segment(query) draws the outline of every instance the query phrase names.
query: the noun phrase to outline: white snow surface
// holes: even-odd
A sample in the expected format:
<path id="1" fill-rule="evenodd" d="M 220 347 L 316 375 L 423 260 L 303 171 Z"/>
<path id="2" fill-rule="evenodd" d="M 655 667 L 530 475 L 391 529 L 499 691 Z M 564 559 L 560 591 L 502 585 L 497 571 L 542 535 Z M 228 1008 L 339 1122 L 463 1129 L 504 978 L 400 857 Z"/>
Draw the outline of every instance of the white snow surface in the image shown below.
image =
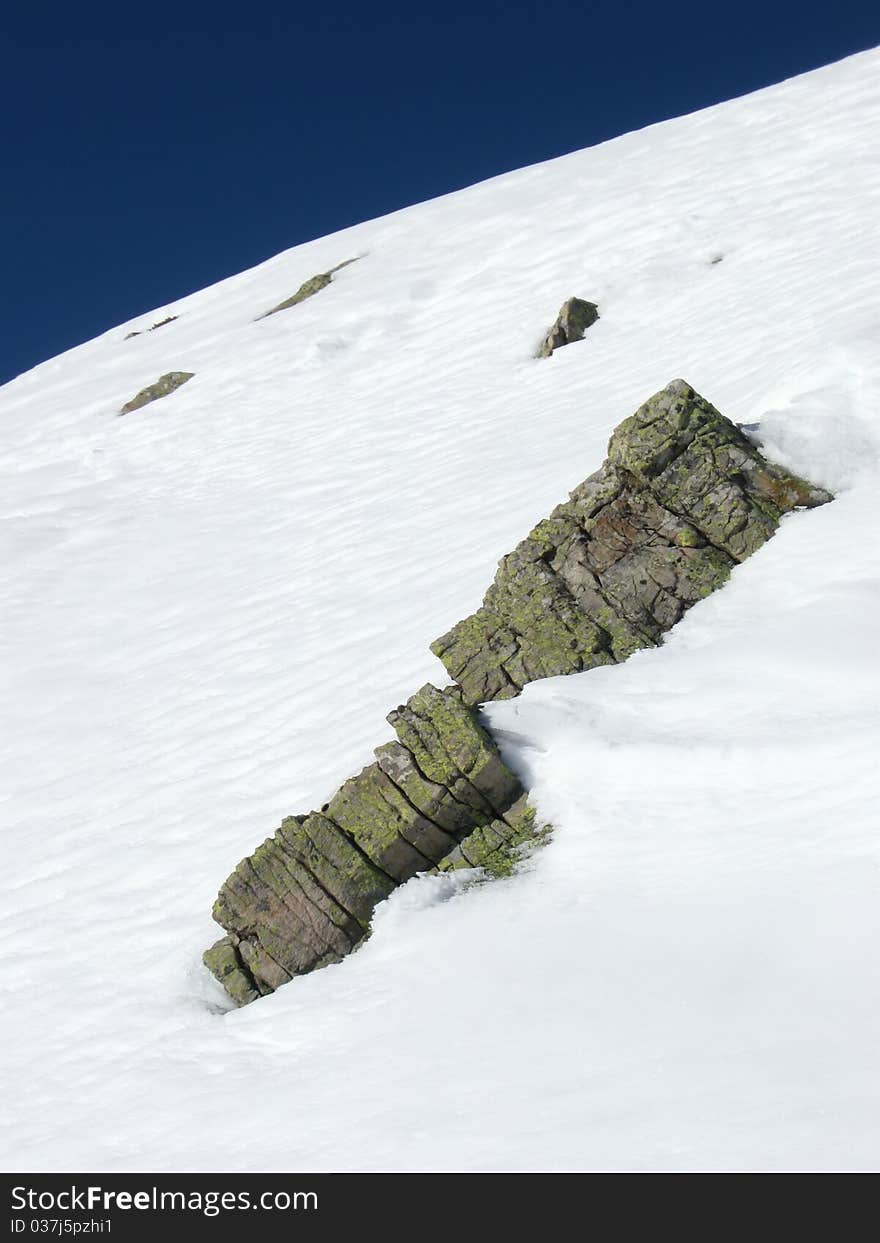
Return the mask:
<path id="1" fill-rule="evenodd" d="M 7 861 L 2 878 L 4 1168 L 8 1170 L 865 1170 L 879 1165 L 880 799 L 880 302 L 875 225 L 880 216 L 880 52 L 868 52 L 769 89 L 317 240 L 131 322 L 38 367 L 2 388 L 2 802 Z M 316 807 L 391 734 L 384 714 L 427 680 L 447 681 L 427 643 L 477 606 L 501 556 L 603 459 L 610 429 L 678 375 L 739 423 L 756 424 L 768 454 L 838 493 L 832 505 L 787 517 L 777 536 L 655 648 L 620 666 L 536 684 L 486 715 L 556 834 L 510 881 L 416 878 L 378 909 L 372 939 L 356 954 L 240 1011 L 227 1011 L 199 956 L 220 933 L 209 915 L 219 884 L 286 814 Z M 602 316 L 584 341 L 537 362 L 531 353 L 567 296 L 596 300 Z M 138 389 L 173 368 L 197 373 L 179 392 L 123 419 L 116 412 Z M 310 276 L 358 254 L 325 291 L 296 308 L 253 322 Z M 178 321 L 126 341 L 124 335 L 174 313 Z"/>

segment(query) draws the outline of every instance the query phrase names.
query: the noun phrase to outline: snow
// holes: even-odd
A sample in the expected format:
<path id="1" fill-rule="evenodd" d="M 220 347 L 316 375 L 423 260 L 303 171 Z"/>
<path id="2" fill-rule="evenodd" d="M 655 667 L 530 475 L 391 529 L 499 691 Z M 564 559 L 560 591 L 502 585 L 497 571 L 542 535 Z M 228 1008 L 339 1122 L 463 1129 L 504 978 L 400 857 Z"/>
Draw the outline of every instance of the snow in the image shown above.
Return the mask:
<path id="1" fill-rule="evenodd" d="M 880 1009 L 874 951 L 880 931 L 880 695 L 876 641 L 880 586 L 880 307 L 871 231 L 880 213 L 880 52 L 869 52 L 765 90 L 312 242 L 114 330 L 23 375 L 2 388 L 2 805 L 9 862 L 2 879 L 4 1167 L 11 1170 L 496 1170 L 873 1169 L 878 1163 Z M 426 680 L 446 680 L 427 643 L 476 606 L 500 557 L 602 460 L 610 429 L 674 376 L 683 376 L 729 417 L 753 427 L 769 455 L 839 493 L 833 505 L 792 516 L 721 592 L 692 610 L 663 646 L 617 667 L 531 685 L 520 699 L 486 709 L 505 751 L 556 828 L 552 842 L 507 882 L 417 877 L 377 910 L 373 937 L 355 956 L 231 1013 L 199 958 L 218 933 L 209 909 L 222 879 L 287 814 L 317 806 L 391 734 L 384 714 Z M 602 317 L 583 341 L 539 362 L 530 356 L 563 300 L 574 294 L 598 302 Z M 178 393 L 121 420 L 115 411 L 142 386 L 176 369 L 197 373 Z M 357 254 L 328 289 L 296 308 L 253 322 L 307 278 Z M 169 314 L 178 321 L 124 341 Z"/>

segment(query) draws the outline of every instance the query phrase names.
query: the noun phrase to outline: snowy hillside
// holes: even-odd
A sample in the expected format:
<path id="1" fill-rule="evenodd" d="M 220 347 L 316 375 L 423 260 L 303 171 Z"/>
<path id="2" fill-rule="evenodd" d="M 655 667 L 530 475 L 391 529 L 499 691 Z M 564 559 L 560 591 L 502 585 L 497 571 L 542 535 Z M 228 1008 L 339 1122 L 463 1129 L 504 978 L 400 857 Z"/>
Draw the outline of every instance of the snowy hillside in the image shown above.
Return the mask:
<path id="1" fill-rule="evenodd" d="M 870 52 L 750 96 L 321 239 L 115 329 L 2 387 L 2 808 L 7 857 L 0 907 L 5 1004 L 3 1168 L 40 1170 L 871 1169 L 880 1161 L 880 1002 L 875 959 L 880 930 L 880 692 L 876 638 L 880 601 L 880 300 L 874 262 L 880 205 L 880 52 Z M 556 835 L 518 876 L 483 886 L 453 877 L 414 879 L 378 908 L 373 938 L 353 956 L 232 1013 L 199 958 L 218 934 L 210 906 L 225 875 L 289 814 L 317 806 L 388 737 L 384 714 L 424 682 L 447 680 L 427 644 L 478 605 L 499 557 L 602 461 L 610 429 L 674 376 L 683 376 L 732 420 L 758 425 L 767 455 L 836 492 L 834 504 L 786 518 L 778 534 L 655 648 L 619 666 L 537 683 L 486 716 Z M 539 361 L 531 355 L 565 297 L 592 299 L 602 315 L 583 340 Z M 196 373 L 177 393 L 120 419 L 116 412 L 139 390 L 171 370 Z M 308 302 L 256 321 L 311 276 L 359 256 Z"/>

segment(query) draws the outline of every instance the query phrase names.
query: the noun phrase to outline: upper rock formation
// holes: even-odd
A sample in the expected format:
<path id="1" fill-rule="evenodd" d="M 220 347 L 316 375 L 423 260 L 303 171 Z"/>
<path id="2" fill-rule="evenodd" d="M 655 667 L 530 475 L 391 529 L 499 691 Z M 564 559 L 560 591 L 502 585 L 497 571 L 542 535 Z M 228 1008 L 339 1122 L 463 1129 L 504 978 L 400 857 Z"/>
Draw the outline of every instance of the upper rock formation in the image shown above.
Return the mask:
<path id="1" fill-rule="evenodd" d="M 503 560 L 480 608 L 430 645 L 471 704 L 514 696 L 531 680 L 579 671 L 624 660 L 636 649 L 654 645 L 690 606 L 723 584 L 734 567 L 772 536 L 784 512 L 830 501 L 830 495 L 765 460 L 741 431 L 682 380 L 675 380 L 620 425 L 610 439 L 607 461 Z"/>
<path id="2" fill-rule="evenodd" d="M 502 561 L 480 609 L 431 645 L 458 684 L 441 691 L 428 684 L 388 716 L 398 738 L 375 749 L 375 762 L 347 782 L 319 811 L 286 819 L 276 833 L 239 865 L 221 889 L 213 914 L 228 933 L 203 958 L 236 1002 L 243 1004 L 301 974 L 342 958 L 367 936 L 374 906 L 418 871 L 476 866 L 505 875 L 526 847 L 549 832 L 537 824 L 523 790 L 478 717 L 476 704 L 514 695 L 530 680 L 622 661 L 637 649 L 656 644 L 691 605 L 723 584 L 733 568 L 772 536 L 784 512 L 828 502 L 830 495 L 765 460 L 743 433 L 683 381 L 676 379 L 613 432 L 606 462 Z"/>

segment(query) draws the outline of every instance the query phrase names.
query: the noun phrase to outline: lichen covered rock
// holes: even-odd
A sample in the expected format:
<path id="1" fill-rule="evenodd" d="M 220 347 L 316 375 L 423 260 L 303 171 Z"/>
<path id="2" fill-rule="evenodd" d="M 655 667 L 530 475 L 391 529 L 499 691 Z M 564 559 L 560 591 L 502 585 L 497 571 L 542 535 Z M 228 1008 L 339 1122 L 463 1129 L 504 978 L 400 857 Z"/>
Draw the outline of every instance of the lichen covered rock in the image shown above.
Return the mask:
<path id="1" fill-rule="evenodd" d="M 320 292 L 332 283 L 332 277 L 338 271 L 356 261 L 360 256 L 355 257 L 344 261 L 325 272 L 317 274 L 303 282 L 294 294 L 256 318 L 262 319 L 281 311 L 293 307 Z"/>
<path id="2" fill-rule="evenodd" d="M 680 379 L 653 397 L 612 433 L 607 461 L 502 561 L 480 608 L 431 645 L 457 683 L 442 690 L 428 684 L 387 716 L 398 738 L 375 749 L 375 761 L 345 783 L 319 811 L 285 819 L 277 832 L 236 868 L 219 893 L 213 915 L 228 934 L 207 951 L 203 960 L 239 1006 L 300 975 L 341 959 L 367 937 L 374 907 L 415 873 L 478 867 L 489 875 L 507 876 L 531 848 L 549 835 L 549 826 L 539 826 L 524 791 L 479 718 L 478 703 L 514 695 L 529 681 L 623 661 L 637 649 L 657 644 L 690 606 L 723 584 L 736 564 L 762 546 L 788 510 L 822 504 L 831 496 L 765 460 L 743 433 Z"/>
<path id="3" fill-rule="evenodd" d="M 582 340 L 587 329 L 599 319 L 597 304 L 573 296 L 563 304 L 555 322 L 542 341 L 535 355 L 539 358 L 549 357 L 556 349 L 568 344 Z"/>
<path id="4" fill-rule="evenodd" d="M 683 381 L 677 379 L 647 402 L 612 433 L 606 465 L 583 483 L 502 562 L 480 608 L 430 645 L 471 704 L 515 696 L 527 682 L 625 660 L 634 650 L 656 644 L 691 605 L 724 584 L 733 566 L 756 550 L 774 533 L 784 512 L 827 502 L 831 496 L 765 460 L 744 434 Z"/>
<path id="5" fill-rule="evenodd" d="M 274 836 L 241 862 L 222 887 L 212 913 L 228 934 L 204 954 L 204 962 L 238 1004 L 244 1004 L 297 976 L 341 959 L 366 937 L 375 905 L 414 874 L 432 869 L 479 828 L 512 816 L 512 821 L 492 838 L 493 845 L 515 831 L 521 835 L 528 822 L 521 808 L 524 793 L 518 780 L 505 766 L 494 742 L 455 689 L 439 690 L 429 684 L 388 716 L 400 739 L 377 748 L 375 762 L 347 781 L 319 812 L 286 818 Z"/>
<path id="6" fill-rule="evenodd" d="M 524 858 L 551 835 L 551 826 L 538 826 L 535 810 L 528 803 L 527 796 L 523 795 L 504 815 L 485 825 L 477 827 L 438 864 L 435 870 L 439 873 L 454 871 L 464 868 L 479 868 L 492 877 L 499 878 L 511 875 Z"/>
<path id="7" fill-rule="evenodd" d="M 120 414 L 124 415 L 136 410 L 173 392 L 193 377 L 194 373 L 179 371 L 172 371 L 161 376 L 154 384 L 147 386 L 121 408 Z"/>

